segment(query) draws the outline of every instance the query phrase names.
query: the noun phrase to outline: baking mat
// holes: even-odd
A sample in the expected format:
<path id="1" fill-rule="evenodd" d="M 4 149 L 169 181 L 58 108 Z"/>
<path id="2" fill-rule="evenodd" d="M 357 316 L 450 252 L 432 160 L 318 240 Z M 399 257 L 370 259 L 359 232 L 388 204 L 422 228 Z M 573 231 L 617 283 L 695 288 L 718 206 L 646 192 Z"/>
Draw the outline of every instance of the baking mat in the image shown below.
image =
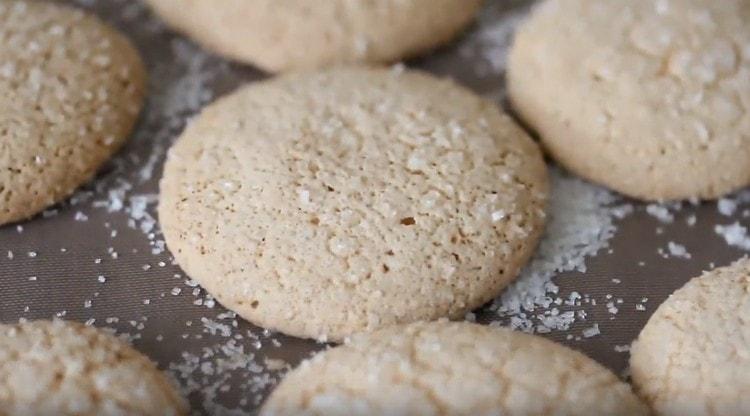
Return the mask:
<path id="1" fill-rule="evenodd" d="M 174 265 L 155 221 L 158 185 L 164 153 L 186 122 L 202 105 L 246 82 L 263 79 L 265 75 L 249 67 L 230 63 L 206 52 L 183 37 L 168 31 L 141 3 L 129 0 L 77 0 L 72 3 L 93 11 L 126 33 L 142 52 L 150 72 L 150 97 L 136 133 L 123 151 L 103 169 L 99 177 L 68 201 L 29 221 L 0 228 L 0 322 L 57 317 L 114 329 L 172 374 L 189 397 L 196 414 L 252 414 L 284 372 L 325 345 L 271 333 L 244 322 L 222 308 Z M 750 249 L 745 227 L 750 224 L 750 192 L 741 192 L 720 202 L 649 205 L 627 200 L 552 168 L 553 192 L 548 229 L 535 258 L 517 283 L 494 302 L 466 317 L 486 324 L 510 326 L 545 336 L 580 350 L 620 374 L 627 368 L 628 346 L 659 303 L 691 277 L 713 267 L 727 264 Z M 454 79 L 507 108 L 503 83 L 506 51 L 514 29 L 532 5 L 528 0 L 489 0 L 478 21 L 462 38 L 428 57 L 406 63 Z"/>

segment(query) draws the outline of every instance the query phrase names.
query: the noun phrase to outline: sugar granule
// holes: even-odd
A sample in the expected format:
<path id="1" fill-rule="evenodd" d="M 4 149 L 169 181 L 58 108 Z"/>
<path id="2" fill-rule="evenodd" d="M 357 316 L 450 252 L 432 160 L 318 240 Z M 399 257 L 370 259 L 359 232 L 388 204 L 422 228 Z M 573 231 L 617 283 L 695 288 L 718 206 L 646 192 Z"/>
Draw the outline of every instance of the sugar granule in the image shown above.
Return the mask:
<path id="1" fill-rule="evenodd" d="M 737 209 L 737 201 L 731 199 L 725 198 L 721 198 L 717 203 L 717 208 L 720 213 L 725 216 L 730 216 L 734 215 L 734 214 Z"/>
<path id="2" fill-rule="evenodd" d="M 626 344 L 627 345 L 615 345 L 614 347 L 614 351 L 619 353 L 623 353 L 631 351 L 630 350 L 630 345 Z"/>
<path id="3" fill-rule="evenodd" d="M 747 251 L 750 251 L 750 238 L 747 234 L 747 228 L 738 222 L 728 225 L 716 225 L 714 229 L 716 233 L 723 237 L 728 245 Z"/>
<path id="4" fill-rule="evenodd" d="M 584 338 L 590 338 L 601 334 L 598 324 L 595 324 L 591 327 L 587 328 L 583 330 L 582 334 Z"/>
<path id="5" fill-rule="evenodd" d="M 660 222 L 666 224 L 672 223 L 674 220 L 674 215 L 672 214 L 667 206 L 656 204 L 650 204 L 646 206 L 646 212 L 650 215 L 655 218 Z"/>
<path id="6" fill-rule="evenodd" d="M 685 246 L 671 241 L 667 243 L 670 256 L 686 259 L 691 259 L 691 254 L 687 250 Z"/>

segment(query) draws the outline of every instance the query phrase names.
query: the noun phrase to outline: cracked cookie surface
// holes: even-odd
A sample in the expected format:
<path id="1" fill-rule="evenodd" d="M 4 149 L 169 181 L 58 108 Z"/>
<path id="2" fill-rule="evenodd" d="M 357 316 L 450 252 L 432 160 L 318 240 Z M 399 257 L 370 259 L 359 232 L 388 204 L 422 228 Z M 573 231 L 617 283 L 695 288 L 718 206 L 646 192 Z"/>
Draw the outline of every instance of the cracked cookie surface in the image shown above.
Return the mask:
<path id="1" fill-rule="evenodd" d="M 508 84 L 512 103 L 523 119 L 538 132 L 548 152 L 563 165 L 577 174 L 633 197 L 649 200 L 669 200 L 693 197 L 713 199 L 750 184 L 750 24 L 750 0 L 635 0 L 629 1 L 549 0 L 542 3 L 518 32 L 509 59 Z"/>
<path id="2" fill-rule="evenodd" d="M 332 0 L 320 1 L 298 0 L 225 0 L 218 2 L 199 0 L 148 0 L 153 9 L 175 28 L 188 34 L 207 48 L 232 58 L 252 64 L 271 72 L 338 65 L 346 63 L 390 63 L 426 52 L 449 41 L 470 24 L 481 5 L 481 0 Z"/>
<path id="3" fill-rule="evenodd" d="M 132 415 L 167 416 L 187 414 L 187 407 L 170 382 L 149 359 L 114 336 L 97 329 L 73 322 L 57 321 L 34 321 L 11 325 L 0 325 L 0 414 L 9 416 L 50 415 Z"/>
<path id="4" fill-rule="evenodd" d="M 509 330 L 468 323 L 438 321 L 385 328 L 372 333 L 354 336 L 348 344 L 325 351 L 306 361 L 286 376 L 264 405 L 261 415 L 408 415 L 477 415 L 542 416 L 647 415 L 646 407 L 634 396 L 629 387 L 608 370 L 584 355 L 542 338 Z"/>
<path id="5" fill-rule="evenodd" d="M 496 106 L 452 82 L 414 71 L 351 68 L 322 72 L 296 74 L 252 84 L 210 105 L 190 124 L 170 152 L 161 184 L 160 219 L 168 246 L 182 268 L 227 307 L 256 324 L 297 336 L 341 340 L 349 334 L 387 324 L 460 316 L 490 300 L 515 277 L 533 251 L 543 226 L 547 186 L 547 170 L 537 145 Z"/>
<path id="6" fill-rule="evenodd" d="M 640 395 L 651 404 L 658 415 L 730 416 L 750 414 L 750 321 L 750 260 L 745 258 L 729 266 L 716 269 L 691 280 L 667 299 L 654 313 L 631 348 L 631 370 L 633 382 Z"/>
<path id="7" fill-rule="evenodd" d="M 145 85 L 145 70 L 138 54 L 126 39 L 95 17 L 79 10 L 46 1 L 0 1 L 0 224 L 22 220 L 69 196 L 79 186 L 89 180 L 109 157 L 120 148 L 132 129 L 142 105 Z"/>

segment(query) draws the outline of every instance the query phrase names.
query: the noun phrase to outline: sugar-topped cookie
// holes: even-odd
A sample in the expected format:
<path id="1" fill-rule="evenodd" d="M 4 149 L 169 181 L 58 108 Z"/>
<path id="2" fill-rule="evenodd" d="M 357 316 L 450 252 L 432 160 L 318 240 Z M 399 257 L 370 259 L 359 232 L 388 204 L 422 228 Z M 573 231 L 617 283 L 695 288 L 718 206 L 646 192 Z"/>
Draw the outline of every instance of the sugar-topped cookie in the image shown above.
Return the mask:
<path id="1" fill-rule="evenodd" d="M 633 382 L 638 392 L 653 408 L 657 415 L 672 416 L 729 416 L 750 414 L 750 320 L 750 261 L 746 257 L 729 266 L 718 268 L 693 279 L 669 297 L 654 313 L 632 346 L 630 363 Z"/>
<path id="2" fill-rule="evenodd" d="M 391 327 L 368 334 L 355 336 L 350 343 L 318 354 L 287 375 L 267 400 L 261 412 L 263 416 L 301 415 L 475 415 L 554 416 L 645 416 L 650 413 L 632 392 L 630 387 L 605 368 L 582 354 L 542 338 L 509 330 L 468 323 L 433 322 Z"/>
<path id="3" fill-rule="evenodd" d="M 153 9 L 175 28 L 189 35 L 209 49 L 234 59 L 252 64 L 270 72 L 329 66 L 345 63 L 388 63 L 417 55 L 435 48 L 449 41 L 471 22 L 481 5 L 481 0 L 330 0 L 320 1 L 298 0 L 223 0 L 219 2 L 200 0 L 148 0 Z"/>
<path id="4" fill-rule="evenodd" d="M 91 179 L 104 162 L 119 149 L 130 133 L 142 105 L 145 85 L 145 71 L 138 53 L 124 37 L 88 13 L 59 4 L 40 1 L 8 0 L 0 2 L 0 224 L 25 219 L 64 199 L 82 184 Z"/>
<path id="5" fill-rule="evenodd" d="M 256 324 L 298 336 L 340 340 L 352 333 L 394 323 L 459 316 L 489 301 L 514 279 L 534 249 L 543 227 L 547 185 L 546 167 L 536 144 L 498 106 L 451 82 L 415 71 L 350 68 L 283 76 L 247 86 L 207 107 L 186 129 L 170 152 L 161 184 L 160 219 L 167 244 L 182 268 L 227 307 Z"/>
<path id="6" fill-rule="evenodd" d="M 0 414 L 11 416 L 34 416 L 61 415 L 92 416 L 97 415 L 168 416 L 187 415 L 187 405 L 164 374 L 146 357 L 114 336 L 98 329 L 71 322 L 57 321 L 34 321 L 11 325 L 0 325 Z"/>
<path id="7" fill-rule="evenodd" d="M 677 200 L 693 197 L 713 199 L 750 184 L 750 9 L 748 0 L 639 0 L 617 1 L 585 0 L 548 0 L 541 3 L 518 31 L 509 59 L 508 86 L 513 105 L 522 118 L 538 132 L 548 152 L 565 167 L 586 178 L 633 197 L 648 200 Z"/>

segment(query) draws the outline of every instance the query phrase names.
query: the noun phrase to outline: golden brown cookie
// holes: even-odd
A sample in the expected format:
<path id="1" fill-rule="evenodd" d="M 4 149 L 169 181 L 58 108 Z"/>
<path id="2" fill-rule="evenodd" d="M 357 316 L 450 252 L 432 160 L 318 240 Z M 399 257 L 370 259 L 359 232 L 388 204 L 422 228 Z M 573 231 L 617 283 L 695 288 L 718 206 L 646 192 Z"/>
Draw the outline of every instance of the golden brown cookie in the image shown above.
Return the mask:
<path id="1" fill-rule="evenodd" d="M 524 120 L 538 132 L 548 152 L 564 166 L 577 174 L 635 198 L 650 200 L 673 200 L 693 197 L 713 199 L 750 184 L 750 15 L 750 0 L 640 0 L 618 1 L 582 0 L 547 0 L 539 5 L 518 32 L 509 59 L 508 85 L 512 104 Z"/>
<path id="2" fill-rule="evenodd" d="M 396 70 L 353 68 L 291 75 L 251 84 L 207 107 L 187 128 L 170 152 L 161 184 L 160 219 L 167 244 L 182 268 L 227 307 L 256 324 L 297 336 L 340 340 L 354 332 L 373 329 L 386 324 L 460 316 L 492 299 L 514 279 L 534 249 L 543 226 L 547 186 L 546 168 L 537 145 L 494 104 L 451 82 L 418 72 Z"/>
<path id="3" fill-rule="evenodd" d="M 11 416 L 29 416 L 66 415 L 87 416 L 102 415 L 163 416 L 187 414 L 187 405 L 169 381 L 150 360 L 114 336 L 97 329 L 72 322 L 56 321 L 34 321 L 13 325 L 0 325 L 0 414 Z"/>
<path id="4" fill-rule="evenodd" d="M 0 224 L 25 219 L 60 201 L 69 195 L 79 186 L 92 178 L 101 165 L 117 151 L 129 135 L 142 105 L 145 85 L 145 72 L 139 55 L 126 39 L 95 17 L 79 10 L 53 3 L 38 1 L 8 0 L 0 2 Z"/>
<path id="5" fill-rule="evenodd" d="M 432 322 L 385 328 L 370 334 L 356 336 L 351 343 L 318 354 L 287 375 L 264 405 L 261 414 L 265 416 L 298 415 L 433 415 L 594 416 L 647 416 L 648 412 L 629 387 L 608 370 L 584 355 L 542 338 L 509 330 L 468 323 Z"/>
<path id="6" fill-rule="evenodd" d="M 657 415 L 726 416 L 750 414 L 750 320 L 750 260 L 744 258 L 729 266 L 715 269 L 691 280 L 667 299 L 654 313 L 632 347 L 630 364 L 633 382 L 638 392 L 653 408 Z"/>
<path id="7" fill-rule="evenodd" d="M 249 63 L 271 72 L 328 66 L 345 63 L 384 63 L 398 61 L 433 49 L 449 41 L 471 22 L 481 5 L 481 0 L 328 0 L 320 1 L 298 0 L 223 0 L 219 2 L 200 0 L 148 0 L 153 9 L 175 28 L 189 35 L 207 48 L 234 59 Z"/>

